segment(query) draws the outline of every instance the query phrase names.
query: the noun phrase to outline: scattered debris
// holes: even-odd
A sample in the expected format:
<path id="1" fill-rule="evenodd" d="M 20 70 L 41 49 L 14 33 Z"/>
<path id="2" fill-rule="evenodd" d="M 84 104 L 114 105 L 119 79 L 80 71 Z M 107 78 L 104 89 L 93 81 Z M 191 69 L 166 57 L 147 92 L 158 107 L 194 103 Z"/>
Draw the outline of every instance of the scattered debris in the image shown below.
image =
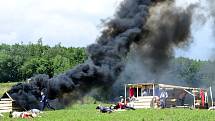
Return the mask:
<path id="1" fill-rule="evenodd" d="M 39 114 L 43 113 L 41 110 L 37 109 L 32 109 L 27 112 L 29 112 L 37 114 Z"/>
<path id="2" fill-rule="evenodd" d="M 215 106 L 213 106 L 208 109 L 209 110 L 215 110 Z"/>

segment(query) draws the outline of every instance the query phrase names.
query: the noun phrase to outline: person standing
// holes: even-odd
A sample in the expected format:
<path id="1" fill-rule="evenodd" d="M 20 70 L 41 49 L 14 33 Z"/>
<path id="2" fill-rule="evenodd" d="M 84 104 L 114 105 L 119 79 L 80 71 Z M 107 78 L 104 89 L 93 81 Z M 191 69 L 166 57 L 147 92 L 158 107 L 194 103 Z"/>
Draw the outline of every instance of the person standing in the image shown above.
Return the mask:
<path id="1" fill-rule="evenodd" d="M 148 96 L 148 93 L 146 89 L 144 89 L 142 93 L 142 96 Z"/>
<path id="2" fill-rule="evenodd" d="M 203 90 L 204 89 L 200 89 L 200 95 L 201 101 L 201 105 L 204 109 L 205 105 L 205 94 Z"/>
<path id="3" fill-rule="evenodd" d="M 165 108 L 166 106 L 166 99 L 168 98 L 168 94 L 165 88 L 163 88 L 160 95 L 160 104 L 161 108 Z"/>
<path id="4" fill-rule="evenodd" d="M 49 108 L 53 110 L 54 110 L 56 109 L 52 107 L 49 103 L 47 97 L 44 92 L 41 92 L 41 96 L 42 98 L 40 102 L 42 102 L 42 110 L 46 109 L 45 108 L 45 107 Z"/>

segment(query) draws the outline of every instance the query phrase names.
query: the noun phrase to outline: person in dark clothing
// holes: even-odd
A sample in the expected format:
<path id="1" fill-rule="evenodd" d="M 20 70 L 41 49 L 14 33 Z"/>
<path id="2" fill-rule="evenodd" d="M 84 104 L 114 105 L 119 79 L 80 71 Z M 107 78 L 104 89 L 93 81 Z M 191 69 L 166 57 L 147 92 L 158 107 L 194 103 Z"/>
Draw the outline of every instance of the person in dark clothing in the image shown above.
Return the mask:
<path id="1" fill-rule="evenodd" d="M 41 94 L 42 98 L 40 102 L 42 102 L 42 109 L 40 110 L 44 110 L 46 106 L 48 108 L 49 108 L 53 110 L 54 110 L 56 109 L 52 107 L 49 103 L 47 97 L 44 93 L 45 92 L 41 92 Z"/>
<path id="2" fill-rule="evenodd" d="M 180 105 L 183 106 L 184 106 L 185 98 L 187 93 L 186 92 L 182 92 L 179 96 Z"/>
<path id="3" fill-rule="evenodd" d="M 96 108 L 98 111 L 99 109 L 101 113 L 112 113 L 113 111 L 114 110 L 109 107 L 106 107 L 98 105 Z"/>

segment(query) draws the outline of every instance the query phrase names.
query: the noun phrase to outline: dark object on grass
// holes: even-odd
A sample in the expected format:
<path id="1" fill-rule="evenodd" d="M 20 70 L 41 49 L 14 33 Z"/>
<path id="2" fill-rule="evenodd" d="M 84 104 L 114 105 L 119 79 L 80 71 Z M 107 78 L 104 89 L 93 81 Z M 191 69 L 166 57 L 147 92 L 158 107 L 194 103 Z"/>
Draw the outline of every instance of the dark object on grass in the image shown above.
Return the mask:
<path id="1" fill-rule="evenodd" d="M 137 110 L 134 108 L 126 105 L 122 105 L 121 106 L 118 104 L 117 105 L 111 105 L 111 108 L 118 110 L 117 109 L 125 109 L 125 110 Z M 121 107 L 121 108 L 120 107 Z"/>
<path id="2" fill-rule="evenodd" d="M 114 110 L 109 107 L 107 107 L 101 106 L 100 105 L 95 108 L 98 110 L 100 110 L 101 113 L 112 113 L 113 111 Z"/>

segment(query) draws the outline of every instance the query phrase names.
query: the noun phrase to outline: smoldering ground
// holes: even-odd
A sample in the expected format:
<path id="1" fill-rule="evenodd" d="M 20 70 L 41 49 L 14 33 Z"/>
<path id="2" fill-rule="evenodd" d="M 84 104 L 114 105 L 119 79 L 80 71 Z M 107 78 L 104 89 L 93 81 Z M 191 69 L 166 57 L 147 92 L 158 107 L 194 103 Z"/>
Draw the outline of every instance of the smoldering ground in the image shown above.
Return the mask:
<path id="1" fill-rule="evenodd" d="M 183 9 L 175 6 L 172 0 L 161 1 L 155 0 L 124 0 L 120 5 L 115 14 L 112 18 L 105 21 L 104 24 L 104 28 L 96 43 L 87 47 L 88 59 L 84 64 L 79 65 L 63 74 L 50 78 L 46 75 L 38 75 L 32 78 L 32 82 L 18 84 L 12 87 L 8 92 L 17 103 L 26 109 L 35 108 L 39 108 L 40 92 L 45 91 L 49 99 L 53 99 L 58 98 L 59 100 L 63 100 L 65 96 L 69 98 L 70 102 L 74 102 L 88 93 L 95 88 L 99 88 L 105 90 L 109 89 L 118 80 L 125 78 L 126 80 L 135 78 L 129 73 L 140 70 L 136 70 L 130 69 L 127 62 L 131 61 L 131 58 L 138 58 L 140 63 L 139 67 L 143 67 L 146 72 L 152 74 L 147 78 L 154 77 L 158 78 L 162 70 L 164 69 L 170 58 L 174 56 L 173 48 L 177 47 L 181 47 L 190 43 L 190 27 L 192 23 L 192 12 L 194 8 L 193 6 Z M 140 73 L 139 77 L 144 75 Z"/>

